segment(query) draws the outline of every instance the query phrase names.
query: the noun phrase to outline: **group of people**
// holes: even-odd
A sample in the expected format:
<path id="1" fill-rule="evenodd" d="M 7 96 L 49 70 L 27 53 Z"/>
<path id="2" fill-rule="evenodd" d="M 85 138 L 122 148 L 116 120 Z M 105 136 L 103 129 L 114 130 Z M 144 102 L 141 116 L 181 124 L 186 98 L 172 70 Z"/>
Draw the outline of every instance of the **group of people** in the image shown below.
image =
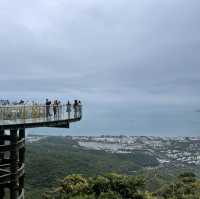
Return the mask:
<path id="1" fill-rule="evenodd" d="M 11 101 L 7 100 L 0 100 L 0 106 L 6 106 L 21 105 L 29 106 L 36 105 L 41 105 L 41 103 L 34 101 L 20 99 L 20 100 Z"/>
<path id="2" fill-rule="evenodd" d="M 9 100 L 0 100 L 0 105 L 4 106 L 8 105 L 6 106 L 11 105 L 20 105 L 25 104 L 25 101 L 21 99 L 22 100 L 10 102 Z M 27 103 L 27 102 L 26 101 L 26 103 Z"/>
<path id="3" fill-rule="evenodd" d="M 54 118 L 58 117 L 58 118 L 62 115 L 64 110 L 63 107 L 65 107 L 65 104 L 62 104 L 61 101 L 57 100 L 52 101 L 52 102 L 48 99 L 46 99 L 46 104 L 45 102 L 46 110 L 46 116 L 47 118 L 52 116 L 51 112 L 53 111 L 53 114 Z M 74 110 L 74 118 L 76 118 L 81 117 L 82 111 L 82 106 L 81 101 L 75 100 L 74 101 L 71 105 L 70 101 L 67 102 L 66 107 L 66 112 L 68 113 L 68 117 L 70 120 L 72 110 Z"/>
<path id="4" fill-rule="evenodd" d="M 0 105 L 4 105 L 3 106 L 11 104 L 10 103 L 10 101 L 9 100 L 5 100 L 1 99 L 0 101 Z"/>
<path id="5" fill-rule="evenodd" d="M 74 118 L 81 117 L 82 113 L 82 106 L 81 101 L 76 100 L 75 99 L 73 104 L 71 104 L 69 100 L 66 105 L 66 110 L 68 113 L 68 118 L 70 118 L 70 115 L 73 107 L 74 111 Z"/>

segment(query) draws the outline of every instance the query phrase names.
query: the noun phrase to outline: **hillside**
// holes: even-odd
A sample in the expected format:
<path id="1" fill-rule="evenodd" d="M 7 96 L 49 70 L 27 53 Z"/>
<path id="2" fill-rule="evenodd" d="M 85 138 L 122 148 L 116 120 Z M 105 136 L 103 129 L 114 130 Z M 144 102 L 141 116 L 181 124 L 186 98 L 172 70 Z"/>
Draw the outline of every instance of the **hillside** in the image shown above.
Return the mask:
<path id="1" fill-rule="evenodd" d="M 116 154 L 108 153 L 103 151 L 89 150 L 79 146 L 76 141 L 63 137 L 50 137 L 31 143 L 27 143 L 26 160 L 26 191 L 29 196 L 30 193 L 44 191 L 45 189 L 55 185 L 58 179 L 62 179 L 65 175 L 76 173 L 85 175 L 86 176 L 92 176 L 96 175 L 110 172 L 114 172 L 126 174 L 133 174 L 137 171 L 146 166 L 157 166 L 158 162 L 153 156 L 140 152 L 133 154 Z"/>
<path id="2" fill-rule="evenodd" d="M 31 199 L 40 198 L 40 195 L 51 188 L 57 186 L 63 177 L 72 174 L 81 174 L 86 177 L 90 176 L 92 177 L 112 172 L 122 174 L 143 176 L 146 182 L 146 187 L 148 191 L 155 191 L 162 187 L 165 183 L 174 181 L 176 176 L 183 172 L 192 171 L 198 176 L 200 168 L 194 165 L 170 166 L 165 167 L 160 165 L 156 156 L 141 150 L 136 150 L 132 153 L 114 153 L 101 150 L 96 150 L 83 147 L 79 145 L 77 140 L 75 140 L 70 137 L 47 137 L 42 139 L 33 139 L 33 143 L 27 142 L 26 161 L 26 198 Z"/>

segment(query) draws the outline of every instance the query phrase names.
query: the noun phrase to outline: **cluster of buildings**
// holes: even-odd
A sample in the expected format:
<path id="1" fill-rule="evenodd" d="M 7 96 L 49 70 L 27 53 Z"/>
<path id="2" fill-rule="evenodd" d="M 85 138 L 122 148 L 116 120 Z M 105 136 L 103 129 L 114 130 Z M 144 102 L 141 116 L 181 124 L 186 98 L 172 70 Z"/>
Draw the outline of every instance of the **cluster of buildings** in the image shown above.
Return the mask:
<path id="1" fill-rule="evenodd" d="M 102 150 L 111 153 L 129 153 L 140 152 L 147 153 L 153 156 L 157 159 L 160 164 L 160 166 L 183 165 L 189 164 L 196 165 L 200 166 L 200 137 L 164 137 L 142 136 L 83 136 L 69 136 L 66 138 L 76 141 L 79 146 L 89 150 Z M 25 139 L 30 143 L 38 141 L 46 137 L 44 136 L 29 136 Z"/>
<path id="2" fill-rule="evenodd" d="M 135 151 L 139 151 L 150 154 L 156 157 L 160 164 L 171 164 L 169 163 L 178 164 L 189 164 L 200 165 L 200 137 L 164 137 L 142 136 L 99 136 L 95 137 L 91 136 L 74 136 L 70 139 L 76 140 L 80 146 L 89 149 L 98 150 L 102 150 L 113 153 L 134 153 Z"/>

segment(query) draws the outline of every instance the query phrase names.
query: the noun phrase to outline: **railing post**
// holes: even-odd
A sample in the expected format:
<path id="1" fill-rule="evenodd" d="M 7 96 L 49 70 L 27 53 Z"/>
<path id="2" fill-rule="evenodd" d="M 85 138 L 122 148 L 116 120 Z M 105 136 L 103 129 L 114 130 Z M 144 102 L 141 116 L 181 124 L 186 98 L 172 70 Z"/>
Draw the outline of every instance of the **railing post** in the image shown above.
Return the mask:
<path id="1" fill-rule="evenodd" d="M 2 138 L 5 134 L 4 130 L 0 130 L 0 145 L 4 145 L 4 139 Z M 4 153 L 2 152 L 0 152 L 0 161 L 2 162 L 4 158 Z"/>

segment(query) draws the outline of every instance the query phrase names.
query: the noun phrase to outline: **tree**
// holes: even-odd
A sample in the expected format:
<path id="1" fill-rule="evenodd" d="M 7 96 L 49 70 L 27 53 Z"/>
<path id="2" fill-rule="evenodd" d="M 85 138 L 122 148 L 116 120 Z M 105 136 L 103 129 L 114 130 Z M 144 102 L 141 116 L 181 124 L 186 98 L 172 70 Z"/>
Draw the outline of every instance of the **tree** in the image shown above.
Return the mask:
<path id="1" fill-rule="evenodd" d="M 196 180 L 196 178 L 195 174 L 191 173 L 183 173 L 177 177 L 177 179 L 174 183 L 169 185 L 165 185 L 157 192 L 157 196 L 166 199 L 199 199 L 200 195 L 200 181 Z"/>

